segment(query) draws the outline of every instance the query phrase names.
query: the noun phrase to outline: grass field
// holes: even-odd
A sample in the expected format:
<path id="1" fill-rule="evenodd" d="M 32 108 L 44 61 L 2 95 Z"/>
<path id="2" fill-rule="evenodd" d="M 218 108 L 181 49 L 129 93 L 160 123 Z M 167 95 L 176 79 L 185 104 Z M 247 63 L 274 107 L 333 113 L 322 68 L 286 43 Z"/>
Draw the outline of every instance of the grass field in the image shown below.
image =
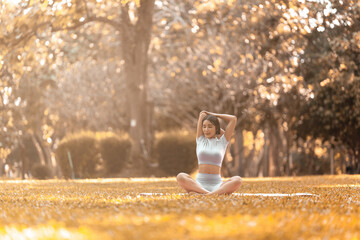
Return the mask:
<path id="1" fill-rule="evenodd" d="M 319 195 L 310 197 L 282 197 L 236 196 L 232 195 L 224 196 L 183 195 L 174 178 L 76 180 L 16 181 L 6 180 L 0 181 L 1 190 L 0 195 L 0 239 L 154 239 L 354 239 L 360 239 L 360 175 L 341 175 L 339 176 L 327 176 L 283 178 L 251 178 L 243 179 L 243 185 L 238 192 L 245 193 L 288 193 L 305 192 Z M 161 196 L 138 196 L 142 192 L 160 192 L 169 194 Z"/>

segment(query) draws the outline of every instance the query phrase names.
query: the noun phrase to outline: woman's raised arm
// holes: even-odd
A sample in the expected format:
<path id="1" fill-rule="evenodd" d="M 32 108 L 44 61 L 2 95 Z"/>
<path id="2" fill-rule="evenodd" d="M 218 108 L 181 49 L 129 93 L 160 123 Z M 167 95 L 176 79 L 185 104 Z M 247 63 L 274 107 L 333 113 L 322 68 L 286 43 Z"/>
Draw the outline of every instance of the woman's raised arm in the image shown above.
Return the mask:
<path id="1" fill-rule="evenodd" d="M 207 114 L 206 111 L 201 111 L 199 115 L 197 126 L 197 131 L 196 138 L 198 138 L 203 134 L 202 127 L 202 122 L 204 118 Z"/>

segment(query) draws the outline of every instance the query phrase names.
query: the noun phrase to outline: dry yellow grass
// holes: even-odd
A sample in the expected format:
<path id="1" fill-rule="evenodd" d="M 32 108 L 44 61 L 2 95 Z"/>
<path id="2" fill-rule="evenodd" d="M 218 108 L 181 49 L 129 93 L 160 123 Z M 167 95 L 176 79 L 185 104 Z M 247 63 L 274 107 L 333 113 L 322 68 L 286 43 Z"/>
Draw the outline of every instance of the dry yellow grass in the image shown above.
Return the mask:
<path id="1" fill-rule="evenodd" d="M 35 181 L 0 181 L 1 190 L 0 195 L 0 239 L 147 239 L 352 239 L 360 239 L 360 176 L 343 176 L 321 176 L 313 177 L 244 179 L 243 186 L 238 192 L 247 193 L 286 193 L 305 192 L 318 194 L 318 197 L 270 197 L 248 196 L 219 196 L 179 195 L 184 192 L 177 186 L 175 178 L 75 180 L 71 181 L 59 180 Z M 161 192 L 169 194 L 161 196 L 138 196 L 142 192 Z"/>

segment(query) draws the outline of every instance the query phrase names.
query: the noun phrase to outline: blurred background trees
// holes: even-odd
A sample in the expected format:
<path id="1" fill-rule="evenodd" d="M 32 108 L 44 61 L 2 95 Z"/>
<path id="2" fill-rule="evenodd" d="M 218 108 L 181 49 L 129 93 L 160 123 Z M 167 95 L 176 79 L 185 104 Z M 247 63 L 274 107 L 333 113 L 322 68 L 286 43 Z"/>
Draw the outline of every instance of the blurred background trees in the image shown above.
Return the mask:
<path id="1" fill-rule="evenodd" d="M 238 118 L 238 125 L 223 166 L 223 175 L 270 176 L 360 172 L 360 101 L 359 97 L 360 25 L 360 4 L 355 1 L 230 1 L 214 0 L 114 1 L 108 0 L 70 1 L 44 1 L 8 0 L 1 2 L 0 63 L 0 157 L 2 161 L 2 173 L 6 170 L 4 166 L 20 166 L 22 178 L 31 172 L 31 166 L 39 163 L 53 169 L 60 165 L 54 153 L 60 141 L 67 135 L 85 130 L 96 132 L 109 131 L 117 133 L 128 132 L 133 140 L 132 151 L 127 167 L 145 173 L 158 164 L 159 147 L 154 148 L 155 133 L 163 131 L 195 132 L 198 113 L 202 110 L 235 114 Z"/>

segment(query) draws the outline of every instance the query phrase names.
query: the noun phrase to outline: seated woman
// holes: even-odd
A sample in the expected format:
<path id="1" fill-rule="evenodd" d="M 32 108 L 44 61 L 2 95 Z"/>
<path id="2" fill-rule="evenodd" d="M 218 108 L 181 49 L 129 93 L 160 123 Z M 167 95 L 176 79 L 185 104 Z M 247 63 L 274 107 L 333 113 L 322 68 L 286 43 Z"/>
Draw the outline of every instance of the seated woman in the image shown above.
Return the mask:
<path id="1" fill-rule="evenodd" d="M 193 192 L 201 194 L 231 194 L 239 188 L 242 182 L 241 178 L 239 176 L 235 176 L 223 182 L 220 174 L 222 163 L 226 150 L 228 144 L 235 129 L 237 119 L 234 115 L 219 114 L 203 111 L 201 111 L 199 117 L 197 127 L 196 143 L 197 143 L 196 151 L 199 165 L 199 172 L 195 181 L 187 173 L 179 173 L 177 176 L 177 181 L 179 185 L 189 193 Z M 221 129 L 218 117 L 224 120 L 228 123 L 225 130 Z"/>

